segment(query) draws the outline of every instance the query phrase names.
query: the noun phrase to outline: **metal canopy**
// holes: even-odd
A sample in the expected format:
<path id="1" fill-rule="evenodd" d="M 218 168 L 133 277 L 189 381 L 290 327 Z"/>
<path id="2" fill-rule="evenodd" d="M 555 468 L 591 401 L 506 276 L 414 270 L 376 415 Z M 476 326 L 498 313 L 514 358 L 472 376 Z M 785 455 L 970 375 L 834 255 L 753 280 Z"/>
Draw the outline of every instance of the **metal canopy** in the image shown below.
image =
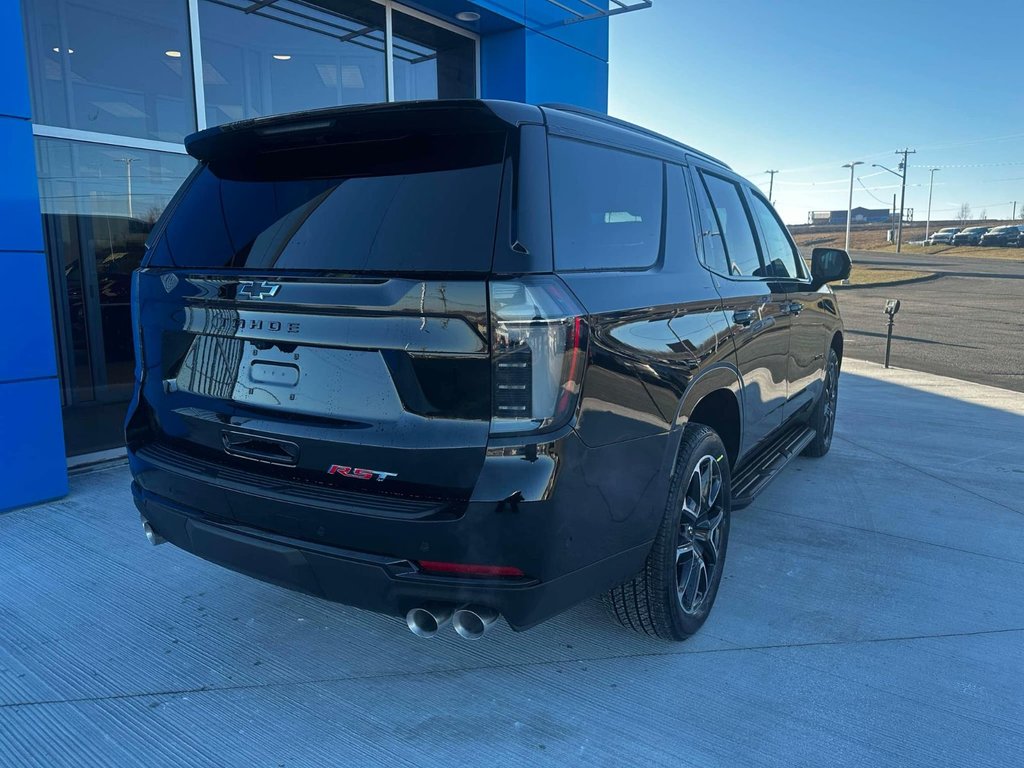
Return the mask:
<path id="1" fill-rule="evenodd" d="M 654 0 L 600 0 L 596 2 L 592 0 L 546 0 L 549 4 L 557 7 L 572 15 L 568 18 L 564 19 L 562 24 L 567 25 L 600 18 L 607 18 L 614 15 L 650 8 Z"/>

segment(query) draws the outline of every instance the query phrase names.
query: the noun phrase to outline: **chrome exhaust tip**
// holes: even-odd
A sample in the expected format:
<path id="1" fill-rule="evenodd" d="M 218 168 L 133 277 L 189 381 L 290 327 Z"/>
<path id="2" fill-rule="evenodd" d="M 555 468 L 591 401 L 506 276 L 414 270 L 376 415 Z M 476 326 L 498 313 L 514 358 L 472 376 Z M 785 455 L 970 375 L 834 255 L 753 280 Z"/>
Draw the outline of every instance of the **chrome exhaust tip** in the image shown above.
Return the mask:
<path id="1" fill-rule="evenodd" d="M 143 529 L 147 540 L 154 546 L 162 544 L 167 541 L 155 531 L 149 522 L 143 519 Z"/>
<path id="2" fill-rule="evenodd" d="M 464 639 L 473 640 L 480 639 L 499 618 L 499 613 L 493 609 L 480 606 L 469 606 L 455 611 L 453 618 L 453 625 L 457 633 Z"/>
<path id="3" fill-rule="evenodd" d="M 434 637 L 438 632 L 442 628 L 451 620 L 453 613 L 452 607 L 447 605 L 431 604 L 411 609 L 406 615 L 407 625 L 411 632 L 419 637 L 426 638 Z"/>

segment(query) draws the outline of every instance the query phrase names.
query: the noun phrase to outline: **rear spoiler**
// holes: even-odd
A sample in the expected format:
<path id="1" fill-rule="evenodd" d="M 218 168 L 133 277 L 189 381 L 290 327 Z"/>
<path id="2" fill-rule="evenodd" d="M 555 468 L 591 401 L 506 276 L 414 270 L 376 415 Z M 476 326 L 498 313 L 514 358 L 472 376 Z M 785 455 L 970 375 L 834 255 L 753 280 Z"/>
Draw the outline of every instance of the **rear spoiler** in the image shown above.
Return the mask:
<path id="1" fill-rule="evenodd" d="M 543 124 L 544 120 L 541 110 L 535 106 L 514 102 L 491 100 L 434 100 L 328 108 L 245 120 L 212 128 L 192 134 L 185 138 L 185 151 L 200 161 L 220 159 L 331 141 L 401 135 L 412 133 L 428 133 L 462 131 L 472 132 L 513 128 L 524 123 Z"/>

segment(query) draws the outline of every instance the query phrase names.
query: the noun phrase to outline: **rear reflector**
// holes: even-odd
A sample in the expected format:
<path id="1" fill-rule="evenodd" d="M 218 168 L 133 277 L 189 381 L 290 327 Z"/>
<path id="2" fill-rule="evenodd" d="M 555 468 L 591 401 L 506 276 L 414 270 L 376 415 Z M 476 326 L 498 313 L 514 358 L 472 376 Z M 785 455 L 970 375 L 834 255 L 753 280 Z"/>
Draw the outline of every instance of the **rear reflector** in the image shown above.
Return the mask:
<path id="1" fill-rule="evenodd" d="M 521 577 L 525 575 L 519 568 L 510 566 L 481 565 L 453 563 L 434 561 L 418 561 L 417 564 L 423 571 L 456 575 L 494 577 Z"/>

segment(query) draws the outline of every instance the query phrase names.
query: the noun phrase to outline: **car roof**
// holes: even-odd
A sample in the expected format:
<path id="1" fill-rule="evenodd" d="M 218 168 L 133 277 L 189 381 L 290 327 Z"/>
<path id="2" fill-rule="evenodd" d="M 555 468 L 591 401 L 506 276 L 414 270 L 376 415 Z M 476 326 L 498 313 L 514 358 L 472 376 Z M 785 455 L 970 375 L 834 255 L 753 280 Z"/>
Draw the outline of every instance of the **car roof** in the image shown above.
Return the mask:
<path id="1" fill-rule="evenodd" d="M 462 127 L 483 130 L 546 123 L 552 133 L 584 137 L 685 162 L 688 155 L 729 171 L 725 163 L 684 143 L 634 124 L 599 112 L 568 104 L 547 104 L 539 106 L 510 101 L 471 99 L 444 99 L 347 106 L 338 106 L 242 120 L 206 129 L 187 136 L 184 142 L 187 153 L 200 160 L 251 152 L 262 146 L 310 143 L 329 135 L 360 134 L 375 130 L 394 130 L 408 127 L 450 129 Z"/>
<path id="2" fill-rule="evenodd" d="M 638 125 L 597 111 L 562 103 L 548 103 L 540 105 L 550 131 L 556 134 L 594 139 L 629 148 L 639 149 L 670 158 L 683 159 L 687 155 L 695 156 L 708 163 L 730 170 L 729 166 L 722 161 L 689 145 Z"/>

